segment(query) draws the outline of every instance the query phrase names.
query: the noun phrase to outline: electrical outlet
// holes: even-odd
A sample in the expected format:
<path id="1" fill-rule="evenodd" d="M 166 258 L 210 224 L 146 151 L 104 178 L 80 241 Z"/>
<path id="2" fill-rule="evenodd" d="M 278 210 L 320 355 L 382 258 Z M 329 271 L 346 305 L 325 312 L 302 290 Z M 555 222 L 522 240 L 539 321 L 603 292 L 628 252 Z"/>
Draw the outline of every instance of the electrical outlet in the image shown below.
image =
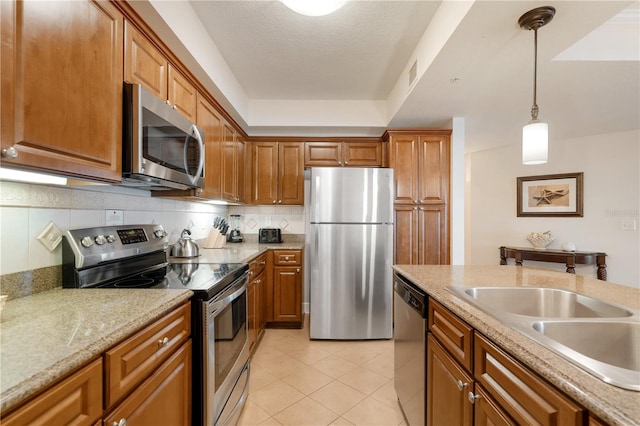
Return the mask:
<path id="1" fill-rule="evenodd" d="M 634 219 L 622 219 L 620 228 L 621 230 L 630 231 L 634 231 L 637 229 L 636 226 L 636 220 Z"/>
<path id="2" fill-rule="evenodd" d="M 272 221 L 271 217 L 265 217 L 265 225 L 267 226 L 271 226 L 271 219 Z"/>
<path id="3" fill-rule="evenodd" d="M 124 224 L 124 219 L 123 210 L 105 210 L 105 226 L 118 226 Z"/>

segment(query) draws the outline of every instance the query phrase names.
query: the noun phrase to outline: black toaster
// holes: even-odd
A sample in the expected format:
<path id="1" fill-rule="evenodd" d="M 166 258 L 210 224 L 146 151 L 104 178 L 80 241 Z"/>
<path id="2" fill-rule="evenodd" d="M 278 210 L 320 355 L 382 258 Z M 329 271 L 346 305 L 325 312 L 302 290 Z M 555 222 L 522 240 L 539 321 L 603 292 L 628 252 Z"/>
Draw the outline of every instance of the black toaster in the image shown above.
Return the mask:
<path id="1" fill-rule="evenodd" d="M 261 244 L 282 243 L 281 232 L 281 228 L 260 228 L 258 237 L 260 245 Z"/>

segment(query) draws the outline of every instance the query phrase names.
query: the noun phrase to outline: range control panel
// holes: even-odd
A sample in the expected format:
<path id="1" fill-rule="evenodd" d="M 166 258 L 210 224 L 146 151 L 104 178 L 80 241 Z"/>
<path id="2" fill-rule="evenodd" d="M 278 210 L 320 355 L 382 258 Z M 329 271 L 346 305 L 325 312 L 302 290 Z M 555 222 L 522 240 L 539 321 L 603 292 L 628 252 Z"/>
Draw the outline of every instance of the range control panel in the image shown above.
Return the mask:
<path id="1" fill-rule="evenodd" d="M 75 258 L 75 268 L 82 268 L 92 266 L 105 261 L 110 261 L 167 249 L 168 243 L 167 233 L 161 225 L 130 225 L 128 226 L 112 226 L 69 230 L 65 235 L 65 243 L 63 247 L 72 252 Z"/>

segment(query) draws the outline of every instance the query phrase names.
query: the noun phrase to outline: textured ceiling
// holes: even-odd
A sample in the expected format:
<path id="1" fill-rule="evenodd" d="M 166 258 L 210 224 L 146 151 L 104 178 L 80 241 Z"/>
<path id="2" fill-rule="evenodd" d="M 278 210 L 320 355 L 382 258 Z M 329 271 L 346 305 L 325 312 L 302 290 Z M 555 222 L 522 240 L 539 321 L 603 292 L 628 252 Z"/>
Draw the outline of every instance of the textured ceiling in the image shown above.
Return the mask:
<path id="1" fill-rule="evenodd" d="M 140 0 L 133 3 L 140 13 L 169 44 L 249 135 L 316 136 L 343 135 L 380 136 L 385 128 L 427 128 L 450 127 L 452 116 L 465 118 L 466 152 L 519 141 L 522 125 L 528 121 L 532 100 L 533 32 L 521 30 L 516 22 L 522 13 L 545 4 L 558 9 L 553 21 L 539 31 L 538 101 L 541 119 L 549 122 L 551 139 L 640 129 L 640 43 L 640 1 L 486 1 L 407 1 L 401 0 L 351 1 L 332 15 L 312 18 L 296 14 L 275 0 L 252 1 Z M 408 82 L 409 69 L 416 60 L 419 66 L 415 84 Z M 599 37 L 605 24 L 609 39 Z"/>

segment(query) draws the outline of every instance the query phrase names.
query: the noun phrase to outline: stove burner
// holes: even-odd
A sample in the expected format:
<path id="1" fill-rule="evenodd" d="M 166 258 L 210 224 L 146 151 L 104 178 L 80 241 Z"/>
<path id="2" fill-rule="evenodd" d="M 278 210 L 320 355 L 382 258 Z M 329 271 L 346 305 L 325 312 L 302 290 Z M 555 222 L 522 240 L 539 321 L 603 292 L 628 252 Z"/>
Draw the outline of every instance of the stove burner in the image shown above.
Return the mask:
<path id="1" fill-rule="evenodd" d="M 144 288 L 152 286 L 157 282 L 154 278 L 144 277 L 136 277 L 115 282 L 112 287 L 119 288 Z"/>

